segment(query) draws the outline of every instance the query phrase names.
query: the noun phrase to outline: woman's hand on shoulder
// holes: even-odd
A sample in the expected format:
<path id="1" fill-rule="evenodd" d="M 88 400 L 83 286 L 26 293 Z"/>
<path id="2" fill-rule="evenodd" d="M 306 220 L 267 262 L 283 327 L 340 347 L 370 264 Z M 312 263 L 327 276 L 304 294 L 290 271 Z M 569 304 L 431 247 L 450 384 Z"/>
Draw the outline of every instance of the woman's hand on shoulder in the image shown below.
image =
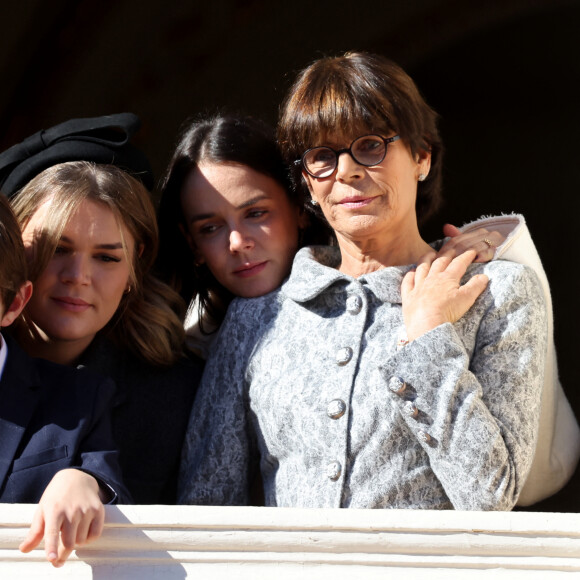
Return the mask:
<path id="1" fill-rule="evenodd" d="M 74 549 L 99 537 L 103 529 L 105 512 L 100 496 L 99 484 L 93 476 L 77 469 L 65 469 L 56 473 L 46 488 L 40 500 L 27 536 L 18 548 L 23 552 L 29 552 L 37 546 L 44 537 L 45 558 L 56 567 L 61 567 Z"/>
<path id="2" fill-rule="evenodd" d="M 485 274 L 474 275 L 466 284 L 461 285 L 461 279 L 478 253 L 474 250 L 469 250 L 453 258 L 448 256 L 439 257 L 433 252 L 425 255 L 419 262 L 415 270 L 408 272 L 403 279 L 401 287 L 403 317 L 407 333 L 407 339 L 411 341 L 442 324 L 456 322 L 466 313 L 486 287 L 489 279 Z"/>
<path id="3" fill-rule="evenodd" d="M 445 236 L 450 238 L 440 249 L 436 256 L 441 257 L 448 257 L 453 258 L 469 250 L 474 250 L 477 254 L 473 261 L 480 263 L 492 261 L 496 249 L 505 241 L 505 237 L 500 233 L 496 231 L 492 231 L 482 228 L 466 233 L 462 233 L 460 229 L 453 225 L 449 224 L 445 224 L 443 228 L 443 232 Z"/>

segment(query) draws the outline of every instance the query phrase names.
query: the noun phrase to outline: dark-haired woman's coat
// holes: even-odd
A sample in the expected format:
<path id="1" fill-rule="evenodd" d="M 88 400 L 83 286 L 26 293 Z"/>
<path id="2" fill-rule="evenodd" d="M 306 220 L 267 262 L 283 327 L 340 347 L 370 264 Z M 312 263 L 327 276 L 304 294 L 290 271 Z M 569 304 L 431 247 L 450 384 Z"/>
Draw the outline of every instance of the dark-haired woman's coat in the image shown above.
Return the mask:
<path id="1" fill-rule="evenodd" d="M 184 358 L 169 368 L 157 368 L 142 361 L 126 349 L 119 348 L 103 337 L 97 337 L 82 357 L 81 365 L 114 379 L 117 389 L 112 412 L 113 434 L 120 451 L 120 461 L 124 480 L 136 504 L 175 504 L 177 479 L 181 450 L 193 401 L 202 370 L 202 363 L 195 358 Z"/>

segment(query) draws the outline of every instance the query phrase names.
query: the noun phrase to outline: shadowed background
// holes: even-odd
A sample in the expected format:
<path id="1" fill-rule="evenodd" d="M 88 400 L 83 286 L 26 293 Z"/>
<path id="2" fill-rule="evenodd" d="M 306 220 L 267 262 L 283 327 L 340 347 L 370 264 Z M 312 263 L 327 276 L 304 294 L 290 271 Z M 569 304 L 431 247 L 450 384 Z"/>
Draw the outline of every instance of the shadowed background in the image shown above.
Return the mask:
<path id="1" fill-rule="evenodd" d="M 579 56 L 580 2 L 576 0 L 492 0 L 472 3 L 464 0 L 385 0 L 371 3 L 330 1 L 214 0 L 210 2 L 187 2 L 111 0 L 26 0 L 2 10 L 0 56 L 3 84 L 0 93 L 0 150 L 65 119 L 133 111 L 144 121 L 136 141 L 151 158 L 157 179 L 161 177 L 182 122 L 190 116 L 222 107 L 259 116 L 275 124 L 280 102 L 296 72 L 316 58 L 354 49 L 383 53 L 403 66 L 414 78 L 429 103 L 441 114 L 441 130 L 447 150 L 444 173 L 445 206 L 424 229 L 425 239 L 439 238 L 442 224 L 448 221 L 458 225 L 484 215 L 513 211 L 525 214 L 551 283 L 554 303 L 556 338 L 562 382 L 576 412 L 580 416 L 579 372 L 573 360 L 580 354 L 580 322 L 577 219 L 579 212 L 580 164 L 577 158 L 580 129 L 580 61 Z M 580 511 L 580 473 L 555 497 L 534 507 L 547 511 Z"/>

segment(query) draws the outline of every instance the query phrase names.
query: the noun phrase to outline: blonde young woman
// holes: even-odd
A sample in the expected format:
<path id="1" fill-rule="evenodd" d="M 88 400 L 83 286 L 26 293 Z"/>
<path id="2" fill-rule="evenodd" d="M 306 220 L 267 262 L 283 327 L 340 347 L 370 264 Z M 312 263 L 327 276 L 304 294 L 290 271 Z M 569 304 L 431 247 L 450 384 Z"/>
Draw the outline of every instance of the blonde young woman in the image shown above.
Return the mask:
<path id="1" fill-rule="evenodd" d="M 86 367 L 113 378 L 118 386 L 113 411 L 113 431 L 121 453 L 120 459 L 124 480 L 136 503 L 174 503 L 180 449 L 200 372 L 200 364 L 184 355 L 184 333 L 180 314 L 183 304 L 177 294 L 153 276 L 151 269 L 157 253 L 158 235 L 155 212 L 148 192 L 142 183 L 117 166 L 85 161 L 71 161 L 49 166 L 34 176 L 12 197 L 11 202 L 21 226 L 35 292 L 24 313 L 23 320 L 15 329 L 15 337 L 29 354 L 63 364 Z M 56 141 L 40 154 L 55 160 L 51 150 L 60 146 Z M 13 174 L 31 160 L 25 158 L 10 168 Z M 84 155 L 104 160 L 93 152 L 84 151 Z M 70 150 L 59 157 L 69 157 Z"/>
<path id="2" fill-rule="evenodd" d="M 108 407 L 114 388 L 111 380 L 97 377 L 88 372 L 29 357 L 18 346 L 14 340 L 0 332 L 0 468 L 0 503 L 39 503 L 29 532 L 19 549 L 28 553 L 44 539 L 45 555 L 55 568 L 62 566 L 74 548 L 96 539 L 102 531 L 105 512 L 103 504 L 131 501 L 121 482 L 121 472 L 112 435 Z M 31 295 L 32 285 L 27 279 L 26 256 L 19 225 L 5 198 L 0 196 L 0 331 L 8 328 L 17 318 Z"/>

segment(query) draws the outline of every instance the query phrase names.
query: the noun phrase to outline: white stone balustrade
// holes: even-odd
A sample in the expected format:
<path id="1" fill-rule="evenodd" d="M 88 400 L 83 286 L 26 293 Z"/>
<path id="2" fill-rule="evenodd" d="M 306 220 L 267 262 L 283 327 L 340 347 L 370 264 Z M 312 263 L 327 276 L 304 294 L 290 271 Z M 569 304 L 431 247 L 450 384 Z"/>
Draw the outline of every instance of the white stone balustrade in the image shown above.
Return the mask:
<path id="1" fill-rule="evenodd" d="M 27 531 L 35 506 L 25 505 L 0 505 L 0 580 L 50 578 L 145 580 L 153 579 L 174 580 L 186 578 L 219 580 L 260 579 L 286 580 L 379 578 L 435 580 L 439 579 L 518 578 L 535 579 L 580 577 L 580 514 L 563 514 L 520 512 L 453 512 L 398 510 L 311 510 L 276 508 L 171 506 L 108 506 L 104 533 L 100 539 L 75 553 L 63 568 L 55 569 L 44 560 L 44 553 L 41 549 L 22 555 L 17 548 Z"/>

